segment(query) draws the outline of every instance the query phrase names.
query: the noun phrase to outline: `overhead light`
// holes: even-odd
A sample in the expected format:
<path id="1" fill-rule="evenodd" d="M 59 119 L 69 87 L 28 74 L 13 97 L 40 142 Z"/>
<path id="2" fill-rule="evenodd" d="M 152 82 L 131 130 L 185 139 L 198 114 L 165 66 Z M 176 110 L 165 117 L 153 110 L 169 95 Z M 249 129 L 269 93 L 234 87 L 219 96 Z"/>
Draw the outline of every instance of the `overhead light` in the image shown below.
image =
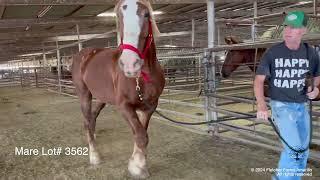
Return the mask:
<path id="1" fill-rule="evenodd" d="M 103 17 L 116 17 L 116 13 L 112 12 L 104 12 L 99 14 L 96 16 Z M 158 15 L 163 14 L 163 11 L 155 11 L 154 10 L 153 15 Z"/>
<path id="2" fill-rule="evenodd" d="M 34 53 L 30 54 L 27 54 L 19 55 L 19 57 L 23 57 L 34 56 L 42 55 L 44 53 Z"/>
<path id="3" fill-rule="evenodd" d="M 238 11 L 243 9 L 244 8 L 240 8 L 232 10 L 233 11 Z"/>
<path id="4" fill-rule="evenodd" d="M 47 6 L 45 7 L 38 13 L 37 17 L 40 18 L 44 16 L 53 6 Z"/>
<path id="5" fill-rule="evenodd" d="M 27 31 L 31 28 L 30 27 L 28 24 L 25 28 L 25 31 Z"/>
<path id="6" fill-rule="evenodd" d="M 229 8 L 231 7 L 220 10 L 218 11 L 224 12 L 222 11 L 226 11 L 232 8 Z"/>
<path id="7" fill-rule="evenodd" d="M 226 56 L 224 55 L 220 56 L 219 57 L 220 60 L 225 60 Z"/>
<path id="8" fill-rule="evenodd" d="M 172 45 L 164 45 L 164 47 L 176 47 L 178 46 Z"/>
<path id="9" fill-rule="evenodd" d="M 7 64 L 0 64 L 0 70 L 11 70 L 14 68 L 12 67 L 8 67 Z"/>
<path id="10" fill-rule="evenodd" d="M 298 2 L 297 5 L 301 5 L 305 4 L 312 3 L 312 1 L 300 1 L 302 2 Z"/>
<path id="11" fill-rule="evenodd" d="M 151 14 L 155 15 L 159 15 L 165 13 L 162 11 L 153 11 L 153 13 Z"/>
<path id="12" fill-rule="evenodd" d="M 103 17 L 114 17 L 117 15 L 113 12 L 103 12 L 105 13 L 101 13 L 96 16 Z"/>

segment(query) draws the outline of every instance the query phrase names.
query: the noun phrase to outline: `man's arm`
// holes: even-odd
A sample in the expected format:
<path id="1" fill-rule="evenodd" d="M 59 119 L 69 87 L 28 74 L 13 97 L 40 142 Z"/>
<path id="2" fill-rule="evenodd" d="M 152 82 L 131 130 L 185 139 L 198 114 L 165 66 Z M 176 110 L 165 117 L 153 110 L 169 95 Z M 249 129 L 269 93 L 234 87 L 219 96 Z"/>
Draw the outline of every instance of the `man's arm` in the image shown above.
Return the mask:
<path id="1" fill-rule="evenodd" d="M 307 95 L 309 99 L 313 99 L 320 100 L 319 88 L 320 82 L 320 59 L 317 53 L 314 49 L 311 50 L 313 50 L 311 54 L 312 54 L 312 62 L 314 62 L 313 72 L 313 89 L 312 87 L 308 87 L 308 91 Z"/>
<path id="2" fill-rule="evenodd" d="M 320 76 L 316 76 L 318 77 L 314 77 L 314 84 L 313 82 L 314 86 L 315 87 L 319 87 L 320 83 Z"/>
<path id="3" fill-rule="evenodd" d="M 307 95 L 309 99 L 314 99 L 319 100 L 320 98 L 319 90 L 320 80 L 320 76 L 315 77 L 313 79 L 313 83 L 314 87 L 312 88 L 313 87 L 308 87 L 308 91 Z"/>
<path id="4" fill-rule="evenodd" d="M 265 101 L 264 90 L 264 83 L 266 76 L 264 75 L 257 75 L 255 76 L 254 85 L 254 91 L 257 102 L 257 118 L 259 119 L 263 119 L 267 120 L 268 118 L 268 109 Z"/>

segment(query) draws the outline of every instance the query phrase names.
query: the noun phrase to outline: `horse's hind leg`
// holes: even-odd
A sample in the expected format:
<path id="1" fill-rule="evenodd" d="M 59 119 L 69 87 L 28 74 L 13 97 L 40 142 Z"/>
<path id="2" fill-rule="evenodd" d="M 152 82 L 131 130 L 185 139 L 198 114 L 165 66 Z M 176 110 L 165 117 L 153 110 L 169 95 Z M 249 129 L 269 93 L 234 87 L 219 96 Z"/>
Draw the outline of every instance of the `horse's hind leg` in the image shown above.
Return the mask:
<path id="1" fill-rule="evenodd" d="M 100 159 L 98 151 L 96 149 L 96 145 L 94 135 L 95 125 L 95 121 L 94 116 L 91 110 L 92 106 L 92 95 L 88 89 L 84 89 L 80 94 L 80 97 L 81 109 L 85 118 L 84 125 L 86 132 L 87 139 L 89 146 L 89 153 L 90 163 L 94 165 L 96 165 L 100 163 Z"/>

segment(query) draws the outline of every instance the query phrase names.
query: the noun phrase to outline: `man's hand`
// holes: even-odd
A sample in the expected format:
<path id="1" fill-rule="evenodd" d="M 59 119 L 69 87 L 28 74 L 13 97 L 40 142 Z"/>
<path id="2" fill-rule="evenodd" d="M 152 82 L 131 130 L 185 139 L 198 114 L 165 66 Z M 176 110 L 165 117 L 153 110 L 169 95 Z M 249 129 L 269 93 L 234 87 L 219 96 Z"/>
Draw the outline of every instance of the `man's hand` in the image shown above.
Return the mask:
<path id="1" fill-rule="evenodd" d="M 311 86 L 308 87 L 308 91 L 307 95 L 309 99 L 314 99 L 318 96 L 319 92 L 319 89 L 316 87 L 313 88 L 313 91 Z"/>
<path id="2" fill-rule="evenodd" d="M 265 103 L 258 103 L 257 108 L 257 119 L 269 120 L 268 119 L 268 115 L 269 117 L 268 113 L 268 109 Z"/>

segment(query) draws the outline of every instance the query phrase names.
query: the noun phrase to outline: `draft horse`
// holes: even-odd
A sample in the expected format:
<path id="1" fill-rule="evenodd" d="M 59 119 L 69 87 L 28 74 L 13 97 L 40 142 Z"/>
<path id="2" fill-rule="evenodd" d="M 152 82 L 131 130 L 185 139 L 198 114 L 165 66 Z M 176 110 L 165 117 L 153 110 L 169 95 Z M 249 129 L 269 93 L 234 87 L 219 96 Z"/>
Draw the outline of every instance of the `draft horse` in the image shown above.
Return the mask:
<path id="1" fill-rule="evenodd" d="M 135 178 L 145 178 L 149 176 L 146 161 L 148 138 L 147 130 L 150 118 L 158 104 L 159 97 L 163 90 L 165 83 L 164 73 L 157 59 L 154 38 L 159 32 L 152 15 L 152 9 L 149 1 L 145 0 L 119 0 L 115 7 L 115 12 L 117 16 L 117 25 L 121 38 L 121 45 L 116 49 L 102 49 L 87 48 L 82 50 L 73 57 L 72 72 L 73 82 L 76 88 L 76 92 L 80 99 L 81 109 L 85 118 L 84 125 L 89 146 L 90 163 L 95 165 L 101 161 L 96 147 L 95 134 L 96 119 L 106 103 L 114 105 L 128 123 L 132 130 L 134 139 L 133 154 L 129 160 L 128 167 L 129 173 Z M 97 101 L 96 107 L 92 107 L 92 102 L 93 96 Z M 138 97 L 138 88 L 143 95 L 143 100 Z"/>
<path id="2" fill-rule="evenodd" d="M 253 71 L 254 71 L 255 57 L 255 49 L 243 49 L 239 50 L 230 50 L 226 52 L 226 57 L 221 69 L 220 73 L 223 78 L 228 78 L 231 74 L 234 71 L 241 65 L 246 65 Z M 234 37 L 230 36 L 229 37 L 225 37 L 225 42 L 230 45 L 239 43 L 242 42 L 238 40 Z M 257 61 L 256 63 L 258 64 L 263 54 L 266 50 L 266 48 L 258 48 L 257 55 Z"/>

